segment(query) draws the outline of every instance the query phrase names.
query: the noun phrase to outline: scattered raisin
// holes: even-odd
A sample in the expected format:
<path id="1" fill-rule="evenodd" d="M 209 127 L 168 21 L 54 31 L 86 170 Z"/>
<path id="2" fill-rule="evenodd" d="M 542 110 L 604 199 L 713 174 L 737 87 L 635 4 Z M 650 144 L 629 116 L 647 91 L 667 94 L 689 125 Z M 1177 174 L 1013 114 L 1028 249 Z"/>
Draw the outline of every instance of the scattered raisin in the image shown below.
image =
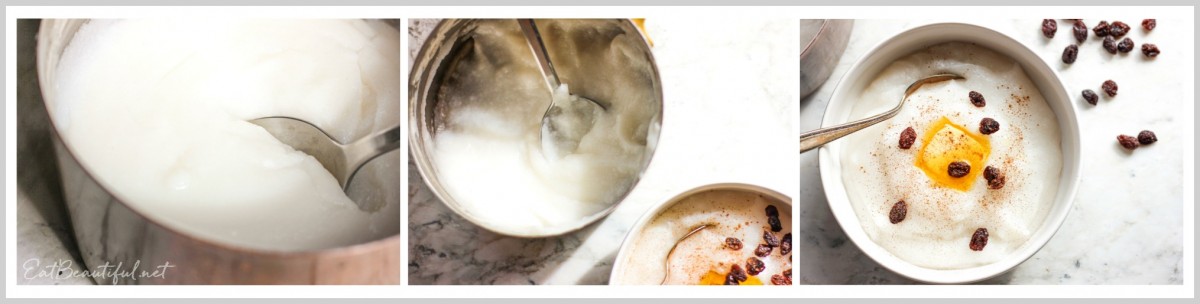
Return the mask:
<path id="1" fill-rule="evenodd" d="M 970 101 L 974 106 L 979 107 L 983 107 L 987 104 L 986 103 L 985 99 L 982 94 L 976 91 L 970 91 L 968 95 Z"/>
<path id="2" fill-rule="evenodd" d="M 889 213 L 889 219 L 892 224 L 896 224 L 902 221 L 906 218 L 907 210 L 907 206 L 905 200 L 900 200 L 893 205 Z"/>
<path id="3" fill-rule="evenodd" d="M 745 271 L 741 266 L 737 264 L 733 264 L 729 273 L 726 279 L 726 285 L 737 285 L 738 283 L 746 281 L 748 279 L 747 275 Z M 730 279 L 735 280 L 735 284 L 728 284 Z"/>
<path id="4" fill-rule="evenodd" d="M 1157 140 L 1156 134 L 1154 132 L 1147 130 L 1142 130 L 1138 135 L 1138 142 L 1142 145 L 1148 145 L 1156 142 Z"/>
<path id="5" fill-rule="evenodd" d="M 1072 64 L 1076 61 L 1078 53 L 1078 46 L 1075 44 L 1071 44 L 1066 47 L 1063 52 L 1062 57 L 1062 62 L 1068 64 Z"/>
<path id="6" fill-rule="evenodd" d="M 1110 25 L 1105 21 L 1101 21 L 1096 25 L 1098 26 L 1093 27 L 1093 31 L 1096 36 L 1101 37 L 1109 36 L 1110 34 Z"/>
<path id="7" fill-rule="evenodd" d="M 768 217 L 777 217 L 779 216 L 779 212 L 777 208 L 773 205 L 769 205 L 765 208 L 765 212 Z"/>
<path id="8" fill-rule="evenodd" d="M 953 161 L 948 166 L 948 174 L 953 177 L 960 178 L 967 175 L 970 171 L 970 166 L 967 162 L 961 161 Z"/>
<path id="9" fill-rule="evenodd" d="M 1085 89 L 1082 93 L 1083 98 L 1090 104 L 1092 105 L 1096 105 L 1098 101 L 1098 96 L 1094 91 L 1089 89 Z"/>
<path id="10" fill-rule="evenodd" d="M 983 134 L 988 135 L 996 132 L 1000 129 L 1000 124 L 995 120 L 991 118 L 983 118 L 980 123 L 979 131 Z"/>
<path id="11" fill-rule="evenodd" d="M 1143 44 L 1141 48 L 1144 55 L 1148 57 L 1155 57 L 1159 55 L 1160 53 L 1159 48 L 1154 44 L 1147 43 Z"/>
<path id="12" fill-rule="evenodd" d="M 911 127 L 909 127 L 902 131 L 900 136 L 899 145 L 900 149 L 910 149 L 915 142 L 916 136 L 915 130 Z"/>
<path id="13" fill-rule="evenodd" d="M 1117 47 L 1119 51 L 1123 53 L 1127 53 L 1133 50 L 1135 44 L 1130 37 L 1126 37 L 1118 43 Z"/>
<path id="14" fill-rule="evenodd" d="M 1117 139 L 1119 144 L 1127 150 L 1131 150 L 1135 149 L 1139 147 L 1139 142 L 1138 138 L 1132 136 L 1124 135 L 1118 135 Z"/>
<path id="15" fill-rule="evenodd" d="M 761 260 L 755 257 L 749 257 L 746 261 L 746 268 L 745 266 L 746 272 L 750 275 L 757 275 L 763 271 L 766 267 L 765 263 Z"/>
<path id="16" fill-rule="evenodd" d="M 786 233 L 783 238 L 780 245 L 781 256 L 787 255 L 791 252 L 792 248 L 792 233 Z"/>
<path id="17" fill-rule="evenodd" d="M 761 257 L 765 257 L 769 255 L 770 254 L 772 250 L 772 246 L 769 246 L 765 244 L 759 244 L 754 251 L 755 256 Z"/>
<path id="18" fill-rule="evenodd" d="M 1057 22 L 1053 19 L 1043 19 L 1041 30 L 1044 36 L 1048 38 L 1053 38 L 1057 30 Z"/>
<path id="19" fill-rule="evenodd" d="M 741 240 L 737 238 L 732 237 L 728 237 L 725 239 L 726 247 L 733 250 L 739 250 L 743 248 L 743 244 Z"/>
<path id="20" fill-rule="evenodd" d="M 771 283 L 774 285 L 792 285 L 792 281 L 790 277 L 782 276 L 784 275 L 780 275 L 776 274 L 778 275 L 772 275 L 771 279 Z"/>
<path id="21" fill-rule="evenodd" d="M 1115 38 L 1119 38 L 1127 34 L 1130 30 L 1130 26 L 1120 21 L 1115 21 L 1110 25 L 1109 32 L 1110 36 Z"/>
<path id="22" fill-rule="evenodd" d="M 987 244 L 988 239 L 989 235 L 986 228 L 978 228 L 974 233 L 972 237 L 969 245 L 971 250 L 976 251 L 981 251 Z"/>
<path id="23" fill-rule="evenodd" d="M 1142 26 L 1146 31 L 1150 31 L 1156 28 L 1156 19 L 1145 19 L 1141 22 Z"/>
<path id="24" fill-rule="evenodd" d="M 772 233 L 768 231 L 764 231 L 763 235 L 763 239 L 767 246 L 772 247 L 778 247 L 780 242 L 778 238 Z"/>
<path id="25" fill-rule="evenodd" d="M 1073 27 L 1073 32 L 1074 36 L 1079 43 L 1086 41 L 1088 34 L 1088 30 L 1086 26 L 1082 20 L 1075 20 Z"/>
<path id="26" fill-rule="evenodd" d="M 792 271 L 789 267 L 782 272 L 782 275 L 790 280 L 792 277 Z"/>
<path id="27" fill-rule="evenodd" d="M 1103 47 L 1108 53 L 1112 54 L 1116 54 L 1117 53 L 1117 49 L 1116 40 L 1111 36 L 1107 36 L 1109 37 L 1105 37 L 1103 43 Z"/>
<path id="28" fill-rule="evenodd" d="M 983 174 L 985 178 L 990 189 L 1000 189 L 1004 187 L 1005 181 L 1005 176 L 1003 172 L 997 168 L 991 166 L 987 166 Z"/>
<path id="29" fill-rule="evenodd" d="M 1118 85 L 1112 80 L 1107 80 L 1102 84 L 1102 88 L 1106 94 L 1110 97 L 1114 97 L 1117 95 L 1118 91 Z"/>

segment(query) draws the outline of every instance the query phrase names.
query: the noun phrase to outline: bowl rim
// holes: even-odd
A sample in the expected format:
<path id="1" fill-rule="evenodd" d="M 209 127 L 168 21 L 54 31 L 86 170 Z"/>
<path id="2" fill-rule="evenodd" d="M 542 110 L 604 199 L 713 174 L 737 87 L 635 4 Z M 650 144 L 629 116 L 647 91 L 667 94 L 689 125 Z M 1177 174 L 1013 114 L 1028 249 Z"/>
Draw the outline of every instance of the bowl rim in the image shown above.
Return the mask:
<path id="1" fill-rule="evenodd" d="M 702 185 L 692 188 L 672 196 L 668 199 L 662 200 L 653 207 L 643 212 L 623 238 L 609 274 L 608 285 L 629 285 L 620 282 L 617 276 L 618 272 L 626 268 L 626 261 L 632 250 L 632 244 L 648 223 L 664 211 L 683 199 L 702 192 L 714 190 L 733 190 L 766 195 L 788 206 L 790 212 L 795 208 L 790 197 L 768 187 L 744 183 L 732 182 L 723 182 Z M 793 230 L 792 233 L 794 238 L 797 231 Z M 794 212 L 789 214 L 795 218 Z M 786 225 L 792 225 L 789 221 Z M 794 249 L 792 254 L 796 254 Z"/>
<path id="2" fill-rule="evenodd" d="M 896 59 L 924 47 L 947 42 L 958 41 L 971 42 L 1011 58 L 1020 65 L 1038 87 L 1059 123 L 1060 143 L 1063 159 L 1058 187 L 1054 203 L 1039 228 L 1033 232 L 1028 240 L 1009 255 L 993 263 L 962 269 L 933 269 L 917 266 L 899 258 L 877 244 L 866 235 L 847 194 L 842 178 L 838 141 L 819 148 L 818 159 L 821 180 L 827 203 L 837 222 L 847 236 L 863 253 L 882 266 L 905 277 L 927 283 L 947 284 L 976 282 L 997 276 L 1011 270 L 1031 257 L 1048 243 L 1062 225 L 1073 206 L 1080 173 L 1080 134 L 1076 111 L 1057 71 L 1049 66 L 1038 54 L 1011 36 L 980 25 L 956 22 L 942 22 L 922 25 L 907 29 L 880 42 L 863 54 L 842 77 L 830 98 L 822 117 L 822 126 L 826 127 L 844 122 L 830 114 L 844 107 L 837 101 L 846 99 L 848 83 L 875 68 L 883 69 L 890 61 L 867 66 L 868 60 L 880 58 Z M 939 36 L 898 51 L 908 38 L 917 34 L 931 32 L 959 31 L 972 33 L 968 38 Z M 998 49 L 992 45 L 1007 45 L 1011 47 L 1010 53 Z M 1038 73 L 1045 81 L 1037 81 L 1032 73 Z"/>

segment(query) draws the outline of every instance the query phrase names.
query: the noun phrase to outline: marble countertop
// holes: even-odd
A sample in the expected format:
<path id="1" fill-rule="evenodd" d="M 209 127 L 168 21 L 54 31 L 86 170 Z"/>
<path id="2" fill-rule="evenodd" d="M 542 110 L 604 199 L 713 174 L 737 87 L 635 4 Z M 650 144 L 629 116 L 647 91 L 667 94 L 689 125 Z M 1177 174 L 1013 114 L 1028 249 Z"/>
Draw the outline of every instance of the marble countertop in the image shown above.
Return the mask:
<path id="1" fill-rule="evenodd" d="M 610 216 L 579 231 L 559 237 L 528 239 L 500 236 L 473 225 L 446 208 L 430 191 L 411 162 L 408 169 L 409 205 L 409 284 L 606 284 L 618 249 L 630 227 L 649 209 L 677 194 L 702 185 L 723 182 L 738 182 L 761 185 L 795 199 L 799 182 L 795 115 L 798 111 L 799 24 L 797 20 L 748 21 L 736 26 L 699 20 L 647 20 L 647 31 L 655 43 L 654 49 L 664 87 L 664 124 L 656 153 L 640 182 Z M 410 20 L 409 39 L 410 63 L 437 20 Z M 680 49 L 686 45 L 702 47 L 705 51 Z M 722 54 L 738 54 L 733 59 Z"/>
<path id="2" fill-rule="evenodd" d="M 1192 111 L 1183 111 L 1185 102 L 1192 103 L 1193 45 L 1193 20 L 1158 20 L 1158 28 L 1150 32 L 1140 29 L 1141 16 L 1116 16 L 1116 20 L 1122 20 L 1134 27 L 1129 34 L 1139 48 L 1128 54 L 1110 55 L 1102 49 L 1100 40 L 1093 34 L 1081 45 L 1077 62 L 1071 65 L 1063 64 L 1060 59 L 1064 48 L 1074 41 L 1069 21 L 1058 20 L 1059 29 L 1054 39 L 1046 39 L 1040 32 L 1041 19 L 1013 20 L 859 20 L 855 23 L 850 43 L 828 82 L 812 95 L 801 101 L 799 126 L 803 131 L 818 128 L 825 108 L 835 86 L 851 65 L 876 44 L 906 29 L 933 22 L 952 21 L 980 24 L 1014 37 L 1042 56 L 1043 60 L 1058 71 L 1069 94 L 1077 100 L 1074 107 L 1080 120 L 1082 136 L 1082 178 L 1072 210 L 1058 233 L 1034 256 L 1008 273 L 984 282 L 994 284 L 1182 284 L 1183 246 L 1183 200 L 1183 130 L 1191 127 Z M 827 204 L 820 179 L 816 152 L 801 155 L 799 264 L 801 284 L 908 284 L 914 282 L 885 269 L 866 256 L 848 239 L 833 217 Z M 1154 130 L 1159 138 L 1158 142 L 1129 153 L 1118 145 L 1115 139 L 1118 134 L 1136 135 L 1142 129 Z M 1085 103 L 1079 95 L 1082 90 L 1091 89 L 1099 93 L 1100 83 L 1111 78 L 1121 87 L 1116 98 L 1102 97 L 1097 107 Z M 1145 59 L 1140 50 L 1141 42 L 1156 43 L 1164 53 L 1155 59 Z M 1085 20 L 1091 29 L 1099 20 Z"/>

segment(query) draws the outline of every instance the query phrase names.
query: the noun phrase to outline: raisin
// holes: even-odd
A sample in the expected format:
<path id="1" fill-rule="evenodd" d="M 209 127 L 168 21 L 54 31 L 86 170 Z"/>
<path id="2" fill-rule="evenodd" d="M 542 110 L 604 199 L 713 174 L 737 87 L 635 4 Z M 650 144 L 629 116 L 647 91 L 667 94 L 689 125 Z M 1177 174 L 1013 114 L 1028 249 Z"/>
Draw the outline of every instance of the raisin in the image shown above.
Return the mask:
<path id="1" fill-rule="evenodd" d="M 727 249 L 728 248 L 734 250 L 739 250 L 743 248 L 743 244 L 741 240 L 737 238 L 731 237 L 727 237 L 725 241 Z"/>
<path id="2" fill-rule="evenodd" d="M 979 131 L 983 134 L 988 135 L 996 132 L 1000 129 L 1000 124 L 995 120 L 991 118 L 983 118 L 980 123 Z"/>
<path id="3" fill-rule="evenodd" d="M 1141 145 L 1148 145 L 1156 142 L 1157 140 L 1156 134 L 1153 132 L 1148 130 L 1144 130 L 1139 133 L 1137 137 L 1138 141 Z"/>
<path id="4" fill-rule="evenodd" d="M 785 269 L 782 273 L 783 276 L 789 279 L 793 278 L 792 277 L 792 271 L 789 267 L 788 269 Z"/>
<path id="5" fill-rule="evenodd" d="M 969 245 L 971 250 L 975 251 L 979 251 L 983 250 L 987 243 L 989 235 L 986 228 L 978 228 L 974 233 L 970 241 Z"/>
<path id="6" fill-rule="evenodd" d="M 730 273 L 738 282 L 742 282 L 748 279 L 747 275 L 745 271 L 741 266 L 737 264 L 733 264 L 731 267 Z"/>
<path id="7" fill-rule="evenodd" d="M 1110 36 L 1115 38 L 1119 38 L 1127 34 L 1130 30 L 1130 26 L 1120 21 L 1114 21 L 1110 26 L 1109 30 Z"/>
<path id="8" fill-rule="evenodd" d="M 1130 37 L 1126 37 L 1118 43 L 1117 48 L 1121 53 L 1127 53 L 1133 50 L 1135 44 Z"/>
<path id="9" fill-rule="evenodd" d="M 1160 53 L 1159 48 L 1154 44 L 1146 43 L 1142 45 L 1141 50 L 1142 48 L 1142 53 L 1147 57 L 1155 57 L 1159 55 Z"/>
<path id="10" fill-rule="evenodd" d="M 765 208 L 765 212 L 768 218 L 769 217 L 777 217 L 779 216 L 779 212 L 777 208 L 773 205 L 769 205 Z"/>
<path id="11" fill-rule="evenodd" d="M 772 247 L 778 247 L 780 242 L 778 238 L 772 233 L 768 231 L 764 231 L 763 235 L 763 239 L 767 246 Z"/>
<path id="12" fill-rule="evenodd" d="M 909 127 L 902 131 L 900 136 L 899 145 L 900 149 L 910 149 L 915 142 L 916 136 L 915 130 L 911 127 Z"/>
<path id="13" fill-rule="evenodd" d="M 1106 94 L 1110 97 L 1114 97 L 1117 95 L 1118 91 L 1118 85 L 1112 80 L 1107 80 L 1102 84 L 1102 88 Z"/>
<path id="14" fill-rule="evenodd" d="M 896 224 L 902 221 L 906 218 L 907 210 L 907 206 L 905 200 L 900 200 L 893 205 L 889 213 L 889 219 L 892 224 Z"/>
<path id="15" fill-rule="evenodd" d="M 1116 54 L 1117 53 L 1117 49 L 1116 40 L 1111 36 L 1107 36 L 1109 37 L 1105 37 L 1103 43 L 1103 47 L 1108 53 L 1112 54 Z"/>
<path id="16" fill-rule="evenodd" d="M 1078 46 L 1075 44 L 1071 44 L 1066 47 L 1063 52 L 1062 57 L 1062 62 L 1068 64 L 1072 64 L 1076 61 L 1078 54 Z"/>
<path id="17" fill-rule="evenodd" d="M 740 284 L 732 274 L 728 274 L 725 278 L 724 285 L 740 285 Z"/>
<path id="18" fill-rule="evenodd" d="M 772 250 L 772 246 L 769 246 L 765 244 L 759 244 L 754 251 L 755 256 L 761 257 L 765 257 L 769 255 L 770 254 Z"/>
<path id="19" fill-rule="evenodd" d="M 787 255 L 791 252 L 792 248 L 792 233 L 786 233 L 781 241 L 780 248 L 781 256 Z"/>
<path id="20" fill-rule="evenodd" d="M 1089 89 L 1086 89 L 1082 91 L 1082 95 L 1085 100 L 1090 104 L 1092 105 L 1096 105 L 1098 101 L 1098 96 L 1094 91 Z"/>
<path id="21" fill-rule="evenodd" d="M 1053 19 L 1043 19 L 1041 30 L 1044 36 L 1048 38 L 1053 38 L 1057 30 L 1057 22 Z"/>
<path id="22" fill-rule="evenodd" d="M 1142 26 L 1146 31 L 1150 31 L 1155 29 L 1156 27 L 1156 19 L 1145 19 L 1141 22 Z"/>
<path id="23" fill-rule="evenodd" d="M 1086 26 L 1082 20 L 1075 20 L 1073 27 L 1073 32 L 1074 36 L 1079 43 L 1086 41 L 1088 34 L 1088 30 Z"/>
<path id="24" fill-rule="evenodd" d="M 769 229 L 774 232 L 778 232 L 782 230 L 781 220 L 777 217 L 771 217 L 769 218 L 768 219 Z"/>
<path id="25" fill-rule="evenodd" d="M 745 266 L 746 272 L 750 275 L 757 275 L 763 271 L 766 267 L 765 263 L 761 260 L 755 257 L 749 257 L 746 261 L 746 268 Z"/>
<path id="26" fill-rule="evenodd" d="M 986 103 L 985 99 L 982 94 L 976 91 L 970 91 L 968 95 L 970 101 L 974 106 L 979 107 L 983 107 L 987 104 Z"/>
<path id="27" fill-rule="evenodd" d="M 1118 135 L 1117 139 L 1119 144 L 1127 150 L 1131 150 L 1135 149 L 1139 147 L 1139 141 L 1136 137 L 1125 135 Z"/>
<path id="28" fill-rule="evenodd" d="M 966 176 L 970 171 L 970 166 L 967 162 L 961 161 L 953 161 L 948 166 L 948 174 L 953 177 L 960 178 Z"/>
<path id="29" fill-rule="evenodd" d="M 1103 37 L 1111 35 L 1110 34 L 1110 28 L 1109 24 L 1105 21 L 1100 21 L 1099 24 L 1092 29 L 1095 35 L 1099 37 Z"/>
<path id="30" fill-rule="evenodd" d="M 1000 189 L 1004 187 L 1005 181 L 1005 176 L 1003 172 L 997 168 L 992 166 L 987 166 L 983 174 L 986 181 L 990 189 Z"/>
<path id="31" fill-rule="evenodd" d="M 766 209 L 766 213 L 768 217 L 768 222 L 771 231 L 776 232 L 780 232 L 783 228 L 781 222 L 779 218 L 779 213 L 777 208 L 773 205 L 769 205 Z"/>
<path id="32" fill-rule="evenodd" d="M 771 283 L 774 285 L 792 285 L 792 281 L 790 277 L 785 276 L 776 274 L 778 275 L 772 275 L 771 279 Z"/>

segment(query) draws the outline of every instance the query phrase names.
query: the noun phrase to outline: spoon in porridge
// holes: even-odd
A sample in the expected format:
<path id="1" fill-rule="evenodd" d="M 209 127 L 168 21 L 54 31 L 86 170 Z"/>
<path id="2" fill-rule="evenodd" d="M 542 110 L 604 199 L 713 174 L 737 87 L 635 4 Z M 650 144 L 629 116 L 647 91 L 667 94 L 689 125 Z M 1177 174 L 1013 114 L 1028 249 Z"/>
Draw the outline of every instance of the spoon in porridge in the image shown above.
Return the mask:
<path id="1" fill-rule="evenodd" d="M 896 116 L 903 107 L 907 98 L 925 84 L 935 83 L 945 81 L 966 79 L 963 76 L 951 73 L 943 73 L 926 77 L 918 80 L 911 84 L 906 90 L 898 105 L 887 111 L 864 119 L 826 128 L 822 128 L 806 132 L 800 135 L 800 154 L 811 150 L 838 139 Z"/>

